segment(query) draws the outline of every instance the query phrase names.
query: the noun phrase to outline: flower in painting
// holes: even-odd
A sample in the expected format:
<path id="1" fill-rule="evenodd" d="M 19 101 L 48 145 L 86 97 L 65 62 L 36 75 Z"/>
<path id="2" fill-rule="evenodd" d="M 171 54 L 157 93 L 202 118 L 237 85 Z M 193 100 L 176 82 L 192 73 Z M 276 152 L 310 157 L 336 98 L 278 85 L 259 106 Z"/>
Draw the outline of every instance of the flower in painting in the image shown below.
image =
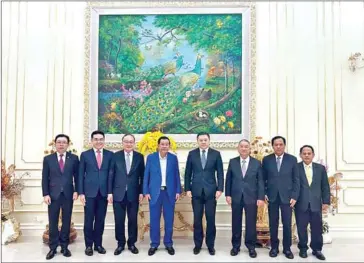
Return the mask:
<path id="1" fill-rule="evenodd" d="M 226 118 L 225 117 L 221 115 L 220 117 L 219 115 L 219 118 L 223 124 L 226 120 Z"/>
<path id="2" fill-rule="evenodd" d="M 187 103 L 187 98 L 183 98 L 183 103 Z"/>
<path id="3" fill-rule="evenodd" d="M 216 116 L 213 120 L 213 121 L 217 127 L 218 126 L 221 124 L 221 120 L 217 117 Z"/>
<path id="4" fill-rule="evenodd" d="M 226 111 L 225 115 L 228 117 L 232 117 L 233 115 L 233 114 L 232 110 L 227 110 L 229 111 Z"/>
<path id="5" fill-rule="evenodd" d="M 229 128 L 233 128 L 234 127 L 234 123 L 231 121 L 230 120 L 227 124 Z"/>

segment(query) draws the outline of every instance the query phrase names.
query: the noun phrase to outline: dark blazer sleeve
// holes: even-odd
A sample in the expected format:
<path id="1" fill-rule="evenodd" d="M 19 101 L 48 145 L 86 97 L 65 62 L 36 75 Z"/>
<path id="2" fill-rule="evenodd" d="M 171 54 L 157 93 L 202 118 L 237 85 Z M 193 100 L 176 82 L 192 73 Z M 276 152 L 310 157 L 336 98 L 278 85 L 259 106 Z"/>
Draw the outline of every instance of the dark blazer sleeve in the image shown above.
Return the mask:
<path id="1" fill-rule="evenodd" d="M 143 188 L 143 194 L 145 195 L 150 194 L 149 191 L 149 185 L 150 173 L 151 157 L 153 155 L 148 155 L 146 163 L 145 171 L 144 171 Z"/>
<path id="2" fill-rule="evenodd" d="M 80 160 L 78 176 L 78 193 L 79 195 L 83 195 L 84 193 L 84 181 L 85 167 L 86 163 L 85 160 L 84 153 L 85 152 L 81 153 Z"/>
<path id="3" fill-rule="evenodd" d="M 42 177 L 42 191 L 43 197 L 49 195 L 49 168 L 48 161 L 46 157 L 45 156 L 43 160 Z"/>
<path id="4" fill-rule="evenodd" d="M 329 185 L 327 173 L 325 168 L 322 165 L 321 170 L 322 168 L 321 177 L 321 182 L 322 200 L 323 204 L 327 204 L 330 205 L 330 187 Z"/>
<path id="5" fill-rule="evenodd" d="M 292 161 L 293 162 L 294 162 L 292 174 L 292 184 L 293 188 L 292 191 L 291 198 L 297 201 L 299 197 L 300 185 L 299 171 L 297 162 L 297 158 L 293 156 Z"/>
<path id="6" fill-rule="evenodd" d="M 223 192 L 224 188 L 224 175 L 223 164 L 220 152 L 218 152 L 217 161 L 217 173 L 218 187 L 217 191 L 219 191 Z"/>
<path id="7" fill-rule="evenodd" d="M 258 166 L 258 176 L 257 180 L 258 192 L 258 200 L 260 200 L 264 201 L 265 199 L 265 185 L 263 173 L 263 169 L 261 163 L 258 161 L 257 160 Z"/>
<path id="8" fill-rule="evenodd" d="M 75 185 L 74 193 L 75 191 L 77 194 L 79 187 L 79 159 L 77 155 L 74 155 L 74 160 L 73 173 L 73 177 Z"/>
<path id="9" fill-rule="evenodd" d="M 144 175 L 145 169 L 144 158 L 142 154 L 141 153 L 139 158 L 142 160 L 140 160 L 140 164 L 139 181 L 139 194 L 143 194 L 143 185 Z"/>
<path id="10" fill-rule="evenodd" d="M 231 189 L 232 185 L 231 187 L 232 181 L 232 171 L 231 164 L 232 160 L 229 161 L 228 169 L 226 174 L 225 191 L 225 196 L 230 197 L 231 197 Z"/>
<path id="11" fill-rule="evenodd" d="M 114 181 L 115 172 L 115 168 L 116 162 L 115 164 L 116 158 L 115 156 L 118 154 L 114 153 L 116 154 L 113 154 L 110 164 L 108 176 L 108 194 L 112 194 L 113 187 Z"/>
<path id="12" fill-rule="evenodd" d="M 180 176 L 179 165 L 178 159 L 179 158 L 175 157 L 175 161 L 176 163 L 175 167 L 176 183 L 176 193 L 182 194 L 180 193 L 182 193 L 181 184 Z"/>
<path id="13" fill-rule="evenodd" d="M 185 171 L 184 184 L 184 188 L 186 192 L 189 191 L 191 191 L 191 187 L 192 173 L 192 163 L 191 152 L 189 152 L 187 159 Z"/>

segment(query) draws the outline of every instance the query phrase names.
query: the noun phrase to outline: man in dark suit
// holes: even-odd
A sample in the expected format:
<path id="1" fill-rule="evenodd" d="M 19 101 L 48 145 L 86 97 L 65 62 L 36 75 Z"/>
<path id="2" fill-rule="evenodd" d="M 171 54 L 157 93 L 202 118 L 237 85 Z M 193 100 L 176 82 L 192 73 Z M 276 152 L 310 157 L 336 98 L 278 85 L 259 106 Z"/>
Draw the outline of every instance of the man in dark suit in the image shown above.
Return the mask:
<path id="1" fill-rule="evenodd" d="M 115 236 L 118 243 L 113 255 L 119 255 L 124 250 L 126 241 L 125 232 L 125 218 L 127 213 L 128 219 L 128 242 L 127 240 L 128 249 L 134 254 L 138 254 L 139 252 L 135 245 L 137 240 L 138 228 L 138 223 L 137 225 L 139 203 L 143 200 L 143 196 L 142 192 L 144 172 L 145 168 L 143 155 L 135 151 L 134 152 L 135 142 L 135 137 L 131 134 L 125 134 L 122 139 L 123 150 L 119 151 L 114 154 L 110 169 L 108 202 L 113 204 L 115 223 Z"/>
<path id="2" fill-rule="evenodd" d="M 203 243 L 203 228 L 202 221 L 204 209 L 207 223 L 206 236 L 206 243 L 210 255 L 215 255 L 215 248 L 214 248 L 216 233 L 215 219 L 217 200 L 222 195 L 224 184 L 224 179 L 223 164 L 220 152 L 209 147 L 210 139 L 210 135 L 207 133 L 199 133 L 197 136 L 197 141 L 199 146 L 200 147 L 189 152 L 186 164 L 185 175 L 185 190 L 190 198 L 192 198 L 192 205 L 194 217 L 194 240 L 195 246 L 193 250 L 194 254 L 199 254 Z"/>
<path id="3" fill-rule="evenodd" d="M 283 226 L 283 252 L 288 259 L 293 259 L 294 257 L 291 251 L 292 237 L 291 224 L 292 226 L 292 210 L 298 198 L 300 185 L 297 161 L 296 157 L 285 152 L 286 140 L 283 136 L 275 136 L 271 141 L 273 147 L 274 153 L 264 157 L 262 163 L 266 193 L 266 198 L 269 203 L 268 207 L 269 219 L 270 233 L 271 249 L 269 253 L 270 257 L 276 257 L 279 252 L 278 226 L 279 224 L 279 208 L 281 209 L 281 213 Z"/>
<path id="4" fill-rule="evenodd" d="M 61 249 L 61 253 L 66 257 L 70 257 L 71 253 L 68 248 L 71 222 L 71 218 L 74 200 L 77 200 L 78 196 L 76 189 L 75 191 L 74 182 L 78 187 L 78 174 L 79 160 L 77 156 L 66 151 L 69 145 L 70 137 L 64 134 L 60 134 L 55 137 L 55 143 L 56 153 L 44 157 L 42 173 L 42 190 L 44 201 L 48 206 L 49 230 L 49 246 L 50 250 L 46 257 L 47 260 L 53 258 L 57 252 L 57 248 L 60 243 Z M 60 210 L 62 208 L 62 226 L 61 231 L 59 234 L 58 225 Z"/>
<path id="5" fill-rule="evenodd" d="M 242 234 L 242 218 L 243 208 L 245 211 L 245 244 L 248 249 L 250 257 L 255 258 L 257 255 L 255 248 L 257 237 L 256 227 L 257 215 L 257 206 L 264 206 L 264 185 L 263 174 L 260 161 L 250 156 L 250 142 L 244 139 L 239 142 L 238 147 L 239 156 L 230 160 L 226 177 L 225 194 L 227 203 L 232 206 L 232 245 L 233 247 L 230 253 L 232 256 L 236 256 L 240 250 Z"/>
<path id="6" fill-rule="evenodd" d="M 170 145 L 169 137 L 163 136 L 158 139 L 158 152 L 149 155 L 147 159 L 143 183 L 143 193 L 149 202 L 150 220 L 150 230 L 151 246 L 148 252 L 149 256 L 154 255 L 160 244 L 160 220 L 162 208 L 163 208 L 164 226 L 164 244 L 169 254 L 174 256 L 175 252 L 173 245 L 173 240 L 172 242 L 175 202 L 179 199 L 181 192 L 181 186 L 178 160 L 176 155 L 169 153 Z"/>
<path id="7" fill-rule="evenodd" d="M 322 227 L 322 209 L 327 210 L 330 203 L 330 187 L 328 182 L 328 178 L 326 170 L 324 166 L 317 163 L 313 163 L 314 153 L 313 147 L 309 145 L 303 145 L 300 150 L 300 155 L 303 162 L 298 163 L 300 179 L 300 195 L 295 207 L 295 213 L 299 239 L 298 247 L 300 251 L 299 256 L 303 258 L 307 258 L 307 252 L 308 248 L 307 244 L 308 240 L 307 230 L 308 224 L 310 224 L 311 232 L 311 242 L 310 246 L 312 250 L 312 254 L 321 260 L 325 260 L 325 256 L 321 252 L 323 246 Z"/>
<path id="8" fill-rule="evenodd" d="M 78 192 L 80 196 L 80 200 L 84 207 L 84 236 L 86 249 L 85 250 L 85 254 L 89 256 L 93 256 L 93 251 L 92 247 L 94 244 L 94 250 L 101 254 L 105 254 L 106 251 L 102 245 L 102 238 L 104 230 L 105 220 L 107 209 L 108 177 L 110 164 L 113 154 L 113 152 L 104 149 L 105 137 L 104 132 L 100 131 L 94 131 L 91 135 L 91 140 L 93 148 L 82 153 L 80 158 L 79 177 L 79 187 Z"/>

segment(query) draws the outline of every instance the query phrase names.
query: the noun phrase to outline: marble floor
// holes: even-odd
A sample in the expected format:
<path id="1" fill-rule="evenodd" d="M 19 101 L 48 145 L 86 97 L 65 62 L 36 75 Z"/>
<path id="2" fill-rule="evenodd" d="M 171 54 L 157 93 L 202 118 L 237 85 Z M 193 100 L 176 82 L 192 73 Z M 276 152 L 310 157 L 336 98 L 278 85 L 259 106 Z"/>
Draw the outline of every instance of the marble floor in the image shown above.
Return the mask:
<path id="1" fill-rule="evenodd" d="M 118 256 L 114 256 L 113 252 L 116 246 L 113 237 L 109 236 L 104 239 L 104 246 L 107 252 L 104 256 L 97 253 L 90 257 L 84 254 L 84 249 L 83 237 L 79 236 L 75 243 L 68 246 L 73 256 L 69 258 L 65 258 L 62 254 L 58 253 L 53 259 L 46 262 L 157 262 L 163 261 L 172 262 L 321 262 L 309 253 L 308 259 L 303 259 L 298 256 L 298 251 L 295 243 L 291 248 L 295 256 L 294 260 L 286 259 L 281 252 L 277 258 L 270 258 L 268 254 L 269 250 L 265 248 L 261 248 L 257 249 L 258 256 L 255 260 L 249 257 L 245 248 L 241 251 L 239 255 L 234 257 L 230 256 L 230 240 L 226 238 L 217 239 L 215 247 L 216 251 L 216 256 L 210 256 L 206 248 L 204 248 L 199 255 L 192 254 L 193 244 L 192 238 L 186 238 L 182 237 L 174 239 L 176 253 L 174 256 L 170 256 L 162 245 L 154 256 L 148 256 L 149 241 L 147 239 L 136 244 L 140 252 L 138 255 L 133 255 L 130 251 L 125 250 Z M 1 256 L 3 262 L 45 262 L 45 257 L 49 249 L 42 242 L 40 236 L 23 236 L 15 243 L 11 243 L 2 247 Z M 364 258 L 363 254 L 364 250 L 364 239 L 357 238 L 353 239 L 347 238 L 335 238 L 332 244 L 325 245 L 323 250 L 328 262 L 363 262 Z"/>

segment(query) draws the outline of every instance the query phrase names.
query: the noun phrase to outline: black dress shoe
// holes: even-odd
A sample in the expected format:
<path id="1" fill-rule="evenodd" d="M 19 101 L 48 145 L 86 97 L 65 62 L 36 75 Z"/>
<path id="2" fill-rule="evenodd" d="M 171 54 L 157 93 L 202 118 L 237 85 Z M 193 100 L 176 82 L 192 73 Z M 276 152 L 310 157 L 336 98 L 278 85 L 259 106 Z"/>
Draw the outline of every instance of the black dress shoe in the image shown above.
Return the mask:
<path id="1" fill-rule="evenodd" d="M 303 258 L 307 258 L 308 257 L 307 252 L 308 251 L 300 251 L 299 254 L 300 257 Z"/>
<path id="2" fill-rule="evenodd" d="M 93 252 L 92 247 L 87 247 L 85 250 L 85 254 L 88 256 L 92 256 L 93 254 Z"/>
<path id="3" fill-rule="evenodd" d="M 269 256 L 272 257 L 277 257 L 277 256 L 279 252 L 279 250 L 278 249 L 274 249 L 272 248 L 269 253 Z"/>
<path id="4" fill-rule="evenodd" d="M 173 247 L 166 247 L 166 249 L 169 255 L 174 255 L 175 253 L 175 251 Z"/>
<path id="5" fill-rule="evenodd" d="M 98 252 L 100 254 L 106 254 L 106 250 L 101 246 L 98 246 L 93 249 Z"/>
<path id="6" fill-rule="evenodd" d="M 285 250 L 287 251 L 284 251 L 284 253 L 286 257 L 286 258 L 291 259 L 295 258 L 294 257 L 293 253 L 289 250 Z"/>
<path id="7" fill-rule="evenodd" d="M 231 257 L 232 256 L 235 256 L 239 253 L 240 249 L 236 248 L 232 248 L 230 252 Z"/>
<path id="8" fill-rule="evenodd" d="M 323 255 L 321 251 L 314 251 L 311 253 L 315 256 L 316 256 L 317 259 L 321 260 L 325 260 L 326 259 L 324 255 Z"/>
<path id="9" fill-rule="evenodd" d="M 215 249 L 213 248 L 208 248 L 209 254 L 211 255 L 215 255 Z"/>
<path id="10" fill-rule="evenodd" d="M 153 247 L 151 247 L 148 251 L 148 255 L 150 256 L 154 255 L 157 250 L 157 248 Z"/>
<path id="11" fill-rule="evenodd" d="M 249 249 L 249 256 L 252 258 L 256 258 L 257 256 L 256 250 L 254 249 Z"/>
<path id="12" fill-rule="evenodd" d="M 46 259 L 49 260 L 53 258 L 57 252 L 57 250 L 55 249 L 51 249 L 46 256 Z"/>
<path id="13" fill-rule="evenodd" d="M 69 249 L 67 248 L 63 248 L 62 247 L 61 252 L 63 255 L 63 256 L 67 257 L 71 257 L 71 253 Z"/>
<path id="14" fill-rule="evenodd" d="M 193 252 L 195 255 L 199 254 L 201 250 L 201 247 L 194 247 Z"/>
<path id="15" fill-rule="evenodd" d="M 118 255 L 121 254 L 121 253 L 124 249 L 124 247 L 117 247 L 114 252 L 114 255 Z"/>
<path id="16" fill-rule="evenodd" d="M 127 248 L 134 254 L 138 254 L 139 252 L 139 251 L 134 245 Z"/>

